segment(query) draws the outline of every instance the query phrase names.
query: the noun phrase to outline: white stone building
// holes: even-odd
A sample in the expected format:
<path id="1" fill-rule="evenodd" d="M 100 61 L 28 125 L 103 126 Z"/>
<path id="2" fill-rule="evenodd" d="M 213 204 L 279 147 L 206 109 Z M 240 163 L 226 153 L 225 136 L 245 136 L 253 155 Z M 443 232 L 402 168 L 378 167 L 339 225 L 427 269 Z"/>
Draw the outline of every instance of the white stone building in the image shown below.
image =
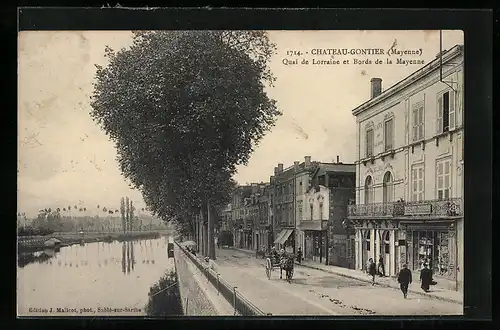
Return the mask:
<path id="1" fill-rule="evenodd" d="M 380 255 L 384 260 L 386 275 L 395 276 L 404 262 L 411 270 L 418 271 L 424 262 L 428 263 L 438 281 L 446 280 L 457 289 L 461 289 L 463 281 L 463 138 L 463 45 L 457 45 L 409 76 L 382 92 L 382 80 L 376 77 L 371 80 L 371 99 L 352 110 L 357 126 L 356 204 L 349 207 L 348 221 L 356 228 L 356 269 L 364 269 L 367 259 L 371 257 L 378 262 Z"/>

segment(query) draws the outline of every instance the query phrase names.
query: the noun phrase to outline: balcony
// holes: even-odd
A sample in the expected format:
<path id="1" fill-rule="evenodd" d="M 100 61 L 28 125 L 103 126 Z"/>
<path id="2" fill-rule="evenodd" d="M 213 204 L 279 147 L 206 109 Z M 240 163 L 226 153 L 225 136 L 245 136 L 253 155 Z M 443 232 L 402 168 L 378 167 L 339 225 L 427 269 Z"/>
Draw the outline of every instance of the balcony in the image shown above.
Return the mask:
<path id="1" fill-rule="evenodd" d="M 348 205 L 348 217 L 403 217 L 407 218 L 424 217 L 432 218 L 447 217 L 454 217 L 463 216 L 462 198 L 452 198 L 444 200 L 435 200 L 413 201 L 408 202 L 402 201 L 387 203 Z"/>
<path id="2" fill-rule="evenodd" d="M 368 204 L 348 205 L 348 216 L 353 217 L 371 217 L 375 216 L 390 217 L 396 216 L 403 215 L 404 211 L 404 205 L 400 202 L 393 203 L 380 203 Z"/>
<path id="3" fill-rule="evenodd" d="M 415 202 L 406 202 L 404 206 L 404 216 L 411 217 L 420 217 L 424 216 L 431 217 L 454 217 L 463 216 L 463 209 L 462 198 L 452 198 L 444 200 L 427 200 Z"/>

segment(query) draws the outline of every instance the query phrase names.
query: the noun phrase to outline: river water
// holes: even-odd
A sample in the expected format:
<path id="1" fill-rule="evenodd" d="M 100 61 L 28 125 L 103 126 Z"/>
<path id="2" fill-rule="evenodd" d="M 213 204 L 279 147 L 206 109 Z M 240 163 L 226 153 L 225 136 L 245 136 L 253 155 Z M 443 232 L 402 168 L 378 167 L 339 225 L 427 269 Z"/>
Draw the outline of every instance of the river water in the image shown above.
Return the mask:
<path id="1" fill-rule="evenodd" d="M 174 269 L 174 260 L 167 255 L 168 236 L 157 239 L 107 243 L 101 242 L 70 246 L 61 248 L 59 252 L 44 251 L 36 254 L 37 260 L 17 268 L 17 300 L 18 316 L 136 316 L 145 315 L 145 306 L 148 302 L 148 294 L 151 286 L 158 282 L 162 276 Z"/>

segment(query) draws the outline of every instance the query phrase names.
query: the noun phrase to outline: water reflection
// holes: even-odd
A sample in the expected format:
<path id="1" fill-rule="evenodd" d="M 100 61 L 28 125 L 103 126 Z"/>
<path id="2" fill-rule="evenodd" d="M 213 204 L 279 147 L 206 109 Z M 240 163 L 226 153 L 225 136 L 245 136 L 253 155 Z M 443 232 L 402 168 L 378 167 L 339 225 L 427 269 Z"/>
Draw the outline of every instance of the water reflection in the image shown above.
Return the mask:
<path id="1" fill-rule="evenodd" d="M 70 308 L 85 308 L 89 306 L 98 306 L 119 308 L 132 306 L 141 307 L 147 303 L 149 288 L 155 283 L 169 270 L 173 268 L 173 261 L 167 258 L 166 247 L 168 241 L 166 237 L 150 240 L 106 243 L 100 242 L 64 247 L 59 251 L 49 250 L 19 256 L 18 269 L 18 315 L 37 316 L 28 312 L 28 308 L 34 306 L 62 306 Z"/>

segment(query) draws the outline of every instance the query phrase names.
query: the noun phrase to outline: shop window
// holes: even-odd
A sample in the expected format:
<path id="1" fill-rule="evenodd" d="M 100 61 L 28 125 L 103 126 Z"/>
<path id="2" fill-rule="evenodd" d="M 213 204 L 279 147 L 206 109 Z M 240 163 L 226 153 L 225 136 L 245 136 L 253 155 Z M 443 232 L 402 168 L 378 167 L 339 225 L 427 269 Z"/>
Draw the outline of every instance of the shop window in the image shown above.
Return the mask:
<path id="1" fill-rule="evenodd" d="M 427 263 L 428 267 L 432 270 L 434 274 L 442 275 L 446 273 L 449 267 L 448 238 L 448 233 L 444 231 L 412 231 L 413 239 L 413 269 L 418 270 L 422 269 L 424 263 Z"/>

